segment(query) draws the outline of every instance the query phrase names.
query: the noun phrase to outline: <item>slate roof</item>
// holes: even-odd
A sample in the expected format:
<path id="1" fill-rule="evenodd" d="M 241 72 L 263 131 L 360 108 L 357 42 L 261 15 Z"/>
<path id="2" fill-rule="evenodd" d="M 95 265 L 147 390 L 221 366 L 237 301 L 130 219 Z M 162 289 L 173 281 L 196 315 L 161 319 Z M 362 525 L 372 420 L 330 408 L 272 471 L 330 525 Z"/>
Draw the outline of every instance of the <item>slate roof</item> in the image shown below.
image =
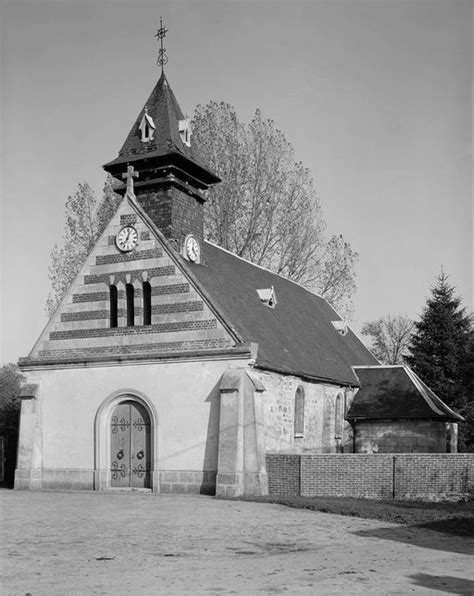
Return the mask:
<path id="1" fill-rule="evenodd" d="M 209 171 L 191 137 L 191 146 L 189 147 L 182 141 L 179 131 L 179 121 L 185 118 L 164 73 L 163 73 L 139 113 L 116 159 L 104 165 L 105 169 L 113 174 L 118 170 L 117 166 L 142 159 L 176 156 L 183 158 L 197 168 L 206 182 L 206 175 L 209 182 L 217 182 L 221 180 L 216 175 Z M 142 142 L 139 127 L 141 121 L 145 113 L 145 107 L 153 120 L 156 127 L 153 140 L 145 143 Z"/>
<path id="2" fill-rule="evenodd" d="M 361 388 L 356 395 L 346 416 L 347 420 L 364 419 L 434 419 L 460 421 L 464 419 L 454 412 L 447 406 L 423 383 L 415 373 L 405 366 L 378 366 L 366 368 L 356 368 L 355 371 L 360 381 Z"/>
<path id="3" fill-rule="evenodd" d="M 202 248 L 202 264 L 195 264 L 181 258 L 182 265 L 204 295 L 233 330 L 242 342 L 254 342 L 259 344 L 255 366 L 307 378 L 358 386 L 359 382 L 351 366 L 356 365 L 376 365 L 378 361 L 350 329 L 344 337 L 332 326 L 332 321 L 341 319 L 327 301 L 289 280 L 238 257 L 227 251 L 205 241 Z M 259 298 L 257 290 L 274 286 L 277 302 L 275 308 L 268 308 Z"/>

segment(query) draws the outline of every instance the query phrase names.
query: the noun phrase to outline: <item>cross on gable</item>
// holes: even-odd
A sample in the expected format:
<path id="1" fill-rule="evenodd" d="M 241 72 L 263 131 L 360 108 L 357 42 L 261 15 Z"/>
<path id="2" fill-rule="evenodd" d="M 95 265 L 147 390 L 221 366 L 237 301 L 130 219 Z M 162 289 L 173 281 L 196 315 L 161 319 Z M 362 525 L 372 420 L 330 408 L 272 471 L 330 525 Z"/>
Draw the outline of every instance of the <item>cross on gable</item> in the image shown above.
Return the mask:
<path id="1" fill-rule="evenodd" d="M 128 165 L 127 172 L 122 174 L 122 179 L 126 179 L 127 183 L 126 194 L 133 198 L 135 198 L 133 183 L 133 178 L 139 178 L 139 172 L 135 171 L 133 165 Z"/>

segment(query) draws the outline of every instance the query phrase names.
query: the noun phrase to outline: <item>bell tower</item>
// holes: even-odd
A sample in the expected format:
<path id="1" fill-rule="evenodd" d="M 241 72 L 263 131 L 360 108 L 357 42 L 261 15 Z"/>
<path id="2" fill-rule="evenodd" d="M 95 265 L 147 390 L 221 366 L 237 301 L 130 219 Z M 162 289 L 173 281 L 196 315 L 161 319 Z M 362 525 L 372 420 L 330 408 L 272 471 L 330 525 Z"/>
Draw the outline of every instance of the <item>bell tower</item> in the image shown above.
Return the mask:
<path id="1" fill-rule="evenodd" d="M 185 117 L 177 101 L 164 72 L 164 66 L 168 60 L 162 43 L 167 32 L 160 18 L 160 27 L 156 35 L 160 43 L 159 53 L 157 62 L 161 69 L 161 76 L 135 121 L 116 159 L 104 165 L 104 169 L 117 179 L 121 179 L 128 166 L 132 166 L 138 175 L 134 183 L 136 200 L 177 251 L 181 251 L 186 237 L 193 235 L 199 242 L 203 242 L 203 209 L 206 198 L 206 192 L 210 185 L 220 182 L 220 178 L 205 165 L 193 140 L 190 120 Z M 126 185 L 122 184 L 116 191 L 122 194 L 126 193 Z"/>

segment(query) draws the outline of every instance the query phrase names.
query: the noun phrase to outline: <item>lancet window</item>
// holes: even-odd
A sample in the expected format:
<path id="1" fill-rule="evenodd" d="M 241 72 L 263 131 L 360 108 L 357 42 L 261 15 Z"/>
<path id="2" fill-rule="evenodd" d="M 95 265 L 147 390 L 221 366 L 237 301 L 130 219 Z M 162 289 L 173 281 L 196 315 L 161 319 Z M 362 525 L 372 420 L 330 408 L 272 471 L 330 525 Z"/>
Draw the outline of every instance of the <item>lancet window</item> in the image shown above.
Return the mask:
<path id="1" fill-rule="evenodd" d="M 344 400 L 343 396 L 340 392 L 336 397 L 335 408 L 335 438 L 342 438 L 343 430 L 343 404 Z"/>
<path id="2" fill-rule="evenodd" d="M 294 415 L 294 437 L 302 437 L 304 434 L 304 420 L 305 398 L 304 388 L 300 385 L 297 389 L 295 394 Z"/>

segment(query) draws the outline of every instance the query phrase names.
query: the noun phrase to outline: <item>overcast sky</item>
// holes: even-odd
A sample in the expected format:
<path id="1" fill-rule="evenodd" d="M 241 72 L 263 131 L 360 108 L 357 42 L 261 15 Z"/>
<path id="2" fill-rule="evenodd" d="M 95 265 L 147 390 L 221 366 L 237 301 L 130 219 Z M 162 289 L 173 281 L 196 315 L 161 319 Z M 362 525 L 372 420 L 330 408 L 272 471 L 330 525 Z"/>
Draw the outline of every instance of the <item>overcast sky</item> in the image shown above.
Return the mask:
<path id="1" fill-rule="evenodd" d="M 62 239 L 65 199 L 85 180 L 100 194 L 105 176 L 101 165 L 113 159 L 159 75 L 155 34 L 162 14 L 169 32 L 165 42 L 169 59 L 166 74 L 184 112 L 192 115 L 195 104 L 221 99 L 234 105 L 242 119 L 250 119 L 256 108 L 274 120 L 295 148 L 296 156 L 312 171 L 330 233 L 341 233 L 359 253 L 353 327 L 388 313 L 418 316 L 441 265 L 470 309 L 472 305 L 471 82 L 472 77 L 471 2 L 451 0 L 358 1 L 195 1 L 32 1 L 1 2 L 2 72 L 2 236 L 2 316 L 0 364 L 27 355 L 46 322 L 44 307 L 49 289 L 47 273 L 51 248 Z"/>

